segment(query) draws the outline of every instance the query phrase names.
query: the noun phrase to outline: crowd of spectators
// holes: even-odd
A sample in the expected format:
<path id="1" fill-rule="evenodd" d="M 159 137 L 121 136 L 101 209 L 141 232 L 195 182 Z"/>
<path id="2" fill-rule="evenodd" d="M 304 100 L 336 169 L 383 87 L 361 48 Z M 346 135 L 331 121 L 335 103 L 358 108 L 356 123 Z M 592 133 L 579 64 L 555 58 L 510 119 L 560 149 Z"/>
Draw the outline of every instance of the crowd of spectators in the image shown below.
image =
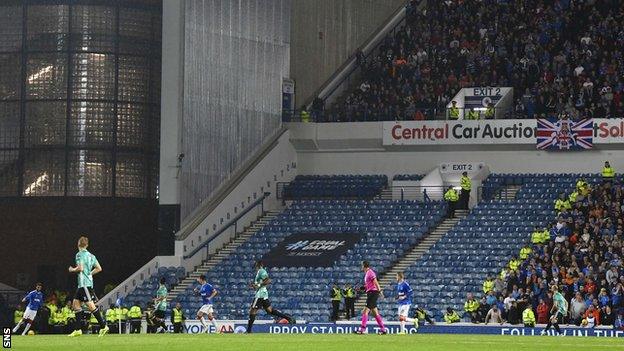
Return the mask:
<path id="1" fill-rule="evenodd" d="M 485 0 L 477 1 L 447 0 L 443 1 L 427 1 L 424 11 L 418 10 L 418 1 L 412 1 L 407 8 L 406 24 L 387 37 L 380 45 L 378 54 L 366 57 L 360 53 L 356 56 L 362 73 L 362 80 L 358 87 L 324 113 L 324 120 L 406 120 L 432 118 L 436 113 L 443 114 L 452 97 L 463 87 L 480 86 L 514 87 L 514 107 L 506 116 L 517 118 L 534 118 L 565 114 L 573 119 L 584 117 L 605 118 L 622 115 L 622 95 L 624 88 L 624 2 L 616 0 L 587 0 L 583 1 L 561 0 Z"/>
<path id="2" fill-rule="evenodd" d="M 531 237 L 533 244 L 522 249 L 519 256 L 513 258 L 497 278 L 489 277 L 483 284 L 483 295 L 479 301 L 469 295 L 465 303 L 466 317 L 475 322 L 483 322 L 494 305 L 501 311 L 499 322 L 507 321 L 512 324 L 527 324 L 522 312 L 528 308 L 533 312 L 537 323 L 547 323 L 552 305 L 552 286 L 556 285 L 569 303 L 565 323 L 586 327 L 609 326 L 624 330 L 624 220 L 624 185 L 609 180 L 591 187 L 581 179 L 566 206 L 557 206 L 557 221 L 543 229 L 537 229 Z"/>

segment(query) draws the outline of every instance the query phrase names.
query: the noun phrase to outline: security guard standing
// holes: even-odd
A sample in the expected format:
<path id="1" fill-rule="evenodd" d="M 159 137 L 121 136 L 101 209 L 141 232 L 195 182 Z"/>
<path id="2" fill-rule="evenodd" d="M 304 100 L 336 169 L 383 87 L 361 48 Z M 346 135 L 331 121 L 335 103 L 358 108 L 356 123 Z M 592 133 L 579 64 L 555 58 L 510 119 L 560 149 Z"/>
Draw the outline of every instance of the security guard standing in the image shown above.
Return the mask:
<path id="1" fill-rule="evenodd" d="M 459 205 L 461 209 L 467 210 L 469 207 L 469 203 L 471 188 L 471 180 L 468 176 L 466 171 L 464 171 L 460 180 L 461 191 L 460 198 L 460 203 Z"/>
<path id="2" fill-rule="evenodd" d="M 531 255 L 533 251 L 531 247 L 527 244 L 520 250 L 520 252 L 519 256 L 521 260 L 525 260 Z"/>
<path id="3" fill-rule="evenodd" d="M 480 117 L 479 113 L 473 108 L 472 108 L 468 111 L 467 118 L 469 120 L 478 120 Z"/>
<path id="4" fill-rule="evenodd" d="M 126 324 L 128 309 L 125 307 L 120 305 L 115 308 L 116 319 L 116 323 L 120 325 L 121 329 L 120 332 L 121 334 L 125 334 Z"/>
<path id="5" fill-rule="evenodd" d="M 180 303 L 176 303 L 175 307 L 172 311 L 171 318 L 171 322 L 173 326 L 174 332 L 175 333 L 182 333 L 183 331 L 183 323 L 186 319 L 182 310 L 181 305 Z"/>
<path id="6" fill-rule="evenodd" d="M 487 106 L 485 114 L 485 119 L 494 119 L 495 115 L 495 110 L 494 105 L 491 101 Z"/>
<path id="7" fill-rule="evenodd" d="M 334 283 L 330 293 L 331 294 L 332 308 L 332 312 L 331 319 L 332 321 L 336 321 L 338 319 L 338 315 L 340 306 L 340 303 L 342 299 L 342 292 L 341 290 L 336 283 Z"/>
<path id="8" fill-rule="evenodd" d="M 515 257 L 517 256 L 513 256 L 511 260 L 509 261 L 508 266 L 511 272 L 512 271 L 517 272 L 522 262 Z"/>
<path id="9" fill-rule="evenodd" d="M 606 161 L 602 170 L 602 174 L 603 182 L 607 183 L 611 183 L 613 180 L 615 176 L 615 172 L 614 168 L 610 165 L 609 161 Z"/>
<path id="10" fill-rule="evenodd" d="M 459 195 L 456 190 L 452 187 L 448 187 L 448 188 L 444 195 L 444 199 L 448 202 L 448 217 L 450 218 L 454 217 L 456 206 L 457 208 L 457 203 L 459 199 Z"/>
<path id="11" fill-rule="evenodd" d="M 453 120 L 457 120 L 459 119 L 460 111 L 458 107 L 457 106 L 457 102 L 453 100 L 452 102 L 452 106 L 449 109 L 449 118 Z"/>
<path id="12" fill-rule="evenodd" d="M 522 314 L 523 321 L 524 325 L 524 327 L 535 327 L 536 322 L 534 313 L 532 309 L 532 305 L 528 303 Z"/>
<path id="13" fill-rule="evenodd" d="M 310 122 L 310 115 L 307 111 L 305 106 L 302 106 L 300 113 L 301 122 L 308 123 Z"/>
<path id="14" fill-rule="evenodd" d="M 555 202 L 554 208 L 559 213 L 570 210 L 572 208 L 570 203 L 568 199 L 565 198 L 565 194 L 560 194 L 560 196 Z"/>
<path id="15" fill-rule="evenodd" d="M 355 316 L 355 305 L 356 293 L 351 284 L 346 284 L 344 289 L 343 292 L 345 302 L 346 318 L 349 319 Z"/>
<path id="16" fill-rule="evenodd" d="M 482 286 L 484 294 L 488 294 L 488 292 L 494 289 L 494 281 L 492 277 L 490 276 L 489 275 L 483 283 Z"/>
<path id="17" fill-rule="evenodd" d="M 130 322 L 130 333 L 140 333 L 142 316 L 142 312 L 140 306 L 137 305 L 139 304 L 134 304 L 130 309 L 128 313 L 128 318 Z"/>
<path id="18" fill-rule="evenodd" d="M 542 240 L 542 229 L 538 226 L 536 226 L 534 231 L 532 232 L 531 236 L 531 240 L 532 244 L 536 245 L 540 245 L 543 243 Z"/>

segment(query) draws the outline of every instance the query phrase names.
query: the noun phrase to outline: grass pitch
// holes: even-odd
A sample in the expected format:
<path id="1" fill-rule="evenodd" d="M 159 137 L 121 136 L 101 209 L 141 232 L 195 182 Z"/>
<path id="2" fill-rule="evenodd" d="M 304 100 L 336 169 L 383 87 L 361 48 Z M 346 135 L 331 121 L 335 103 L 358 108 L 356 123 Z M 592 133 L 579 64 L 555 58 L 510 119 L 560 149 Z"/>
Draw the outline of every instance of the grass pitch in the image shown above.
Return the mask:
<path id="1" fill-rule="evenodd" d="M 298 351 L 319 350 L 325 351 L 366 350 L 425 350 L 429 351 L 442 350 L 465 350 L 469 351 L 500 350 L 540 350 L 540 351 L 573 349 L 580 350 L 624 350 L 624 340 L 616 338 L 582 337 L 524 336 L 454 335 L 425 334 L 407 335 L 372 335 L 318 334 L 282 335 L 266 334 L 231 334 L 217 335 L 172 334 L 144 335 L 108 335 L 102 338 L 86 335 L 76 338 L 59 335 L 12 336 L 12 350 L 44 351 L 58 350 L 65 351 L 85 351 L 100 350 L 123 351 L 129 350 L 150 351 L 156 350 L 179 351 L 199 350 L 234 351 L 248 350 L 261 351 L 281 351 L 294 350 Z"/>

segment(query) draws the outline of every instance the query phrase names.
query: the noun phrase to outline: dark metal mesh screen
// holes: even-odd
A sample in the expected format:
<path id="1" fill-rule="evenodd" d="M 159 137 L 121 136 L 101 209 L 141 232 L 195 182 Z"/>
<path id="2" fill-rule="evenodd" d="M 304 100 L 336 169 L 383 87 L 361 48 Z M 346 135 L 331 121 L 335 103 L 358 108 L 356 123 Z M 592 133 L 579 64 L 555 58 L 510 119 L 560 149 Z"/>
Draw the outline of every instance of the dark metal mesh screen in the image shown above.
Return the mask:
<path id="1" fill-rule="evenodd" d="M 14 1 L 0 6 L 0 196 L 82 196 L 155 197 L 158 172 L 158 151 L 160 120 L 161 8 L 157 1 L 79 0 L 64 1 L 30 0 L 24 6 Z"/>

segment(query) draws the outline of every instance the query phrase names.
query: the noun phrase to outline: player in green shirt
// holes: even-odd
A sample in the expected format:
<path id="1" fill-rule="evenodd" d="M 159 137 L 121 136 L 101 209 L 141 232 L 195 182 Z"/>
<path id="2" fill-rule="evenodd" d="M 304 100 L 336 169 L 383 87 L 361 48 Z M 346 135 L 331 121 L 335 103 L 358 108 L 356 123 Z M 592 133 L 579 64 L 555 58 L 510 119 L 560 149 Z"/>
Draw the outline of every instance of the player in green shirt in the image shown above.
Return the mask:
<path id="1" fill-rule="evenodd" d="M 553 295 L 553 306 L 551 309 L 551 316 L 544 330 L 542 330 L 541 335 L 546 335 L 552 324 L 559 336 L 563 336 L 559 327 L 559 323 L 567 313 L 568 309 L 568 303 L 563 295 L 560 293 L 557 285 L 553 285 L 551 288 Z"/>
<path id="2" fill-rule="evenodd" d="M 83 312 L 82 305 L 85 304 L 90 312 L 90 314 L 96 318 L 100 327 L 98 336 L 100 337 L 108 333 L 109 329 L 102 317 L 100 307 L 95 305 L 98 300 L 93 289 L 93 275 L 103 271 L 96 257 L 86 249 L 90 243 L 87 237 L 83 236 L 78 239 L 78 252 L 75 257 L 75 261 L 76 265 L 68 268 L 69 273 L 77 273 L 77 289 L 72 304 L 75 314 L 74 331 L 69 336 L 73 337 L 82 335 L 82 330 L 83 320 L 89 313 Z"/>
<path id="3" fill-rule="evenodd" d="M 271 315 L 282 319 L 286 319 L 290 324 L 294 324 L 295 320 L 291 316 L 281 312 L 271 306 L 271 303 L 269 299 L 267 287 L 270 283 L 270 280 L 267 272 L 263 265 L 262 261 L 259 260 L 255 262 L 255 268 L 257 272 L 253 283 L 250 283 L 250 287 L 256 291 L 254 299 L 250 309 L 247 329 L 247 333 L 251 333 L 253 324 L 257 313 L 259 309 L 263 309 L 267 313 Z"/>
<path id="4" fill-rule="evenodd" d="M 154 300 L 155 306 L 155 310 L 154 314 L 157 327 L 158 325 L 157 333 L 162 333 L 166 331 L 165 318 L 165 313 L 167 309 L 167 296 L 168 292 L 165 284 L 166 280 L 163 276 L 160 280 L 160 285 L 156 292 L 156 297 Z"/>

